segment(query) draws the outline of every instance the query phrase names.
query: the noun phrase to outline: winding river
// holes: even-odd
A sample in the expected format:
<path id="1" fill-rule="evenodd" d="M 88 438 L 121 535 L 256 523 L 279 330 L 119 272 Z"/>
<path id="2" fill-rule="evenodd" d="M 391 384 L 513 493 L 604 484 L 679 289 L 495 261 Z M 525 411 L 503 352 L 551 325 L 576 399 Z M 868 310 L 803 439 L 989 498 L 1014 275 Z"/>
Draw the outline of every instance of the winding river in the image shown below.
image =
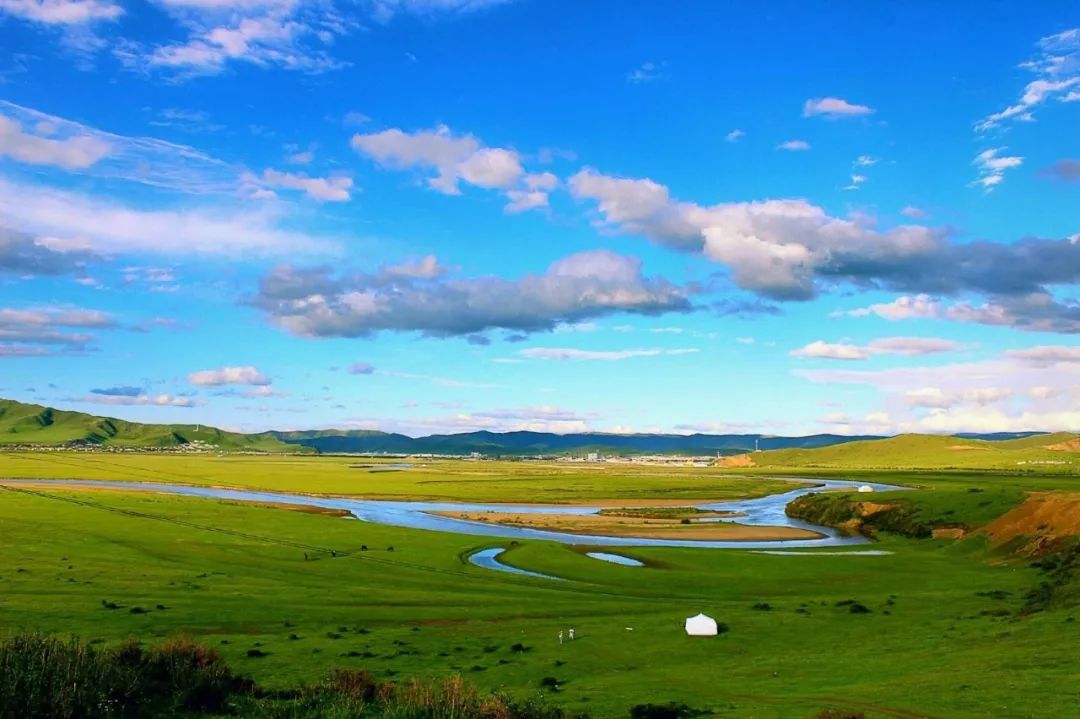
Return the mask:
<path id="1" fill-rule="evenodd" d="M 346 510 L 360 520 L 395 526 L 505 539 L 527 539 L 553 541 L 566 544 L 613 547 L 642 546 L 748 549 L 835 547 L 863 544 L 869 541 L 862 537 L 845 537 L 832 528 L 813 525 L 785 515 L 785 506 L 796 498 L 807 494 L 835 490 L 853 491 L 860 486 L 869 486 L 876 492 L 906 489 L 898 486 L 838 480 L 822 480 L 811 487 L 800 487 L 787 492 L 751 499 L 699 504 L 698 508 L 737 513 L 741 515 L 728 520 L 742 524 L 790 527 L 812 530 L 823 536 L 817 538 L 768 541 L 723 541 L 656 539 L 575 534 L 465 520 L 432 514 L 436 512 L 483 512 L 487 511 L 576 515 L 593 514 L 601 510 L 599 506 L 479 504 L 471 503 L 356 499 L 172 484 L 98 480 L 3 480 L 0 484 L 34 484 L 39 486 L 100 487 L 262 503 L 280 503 Z"/>

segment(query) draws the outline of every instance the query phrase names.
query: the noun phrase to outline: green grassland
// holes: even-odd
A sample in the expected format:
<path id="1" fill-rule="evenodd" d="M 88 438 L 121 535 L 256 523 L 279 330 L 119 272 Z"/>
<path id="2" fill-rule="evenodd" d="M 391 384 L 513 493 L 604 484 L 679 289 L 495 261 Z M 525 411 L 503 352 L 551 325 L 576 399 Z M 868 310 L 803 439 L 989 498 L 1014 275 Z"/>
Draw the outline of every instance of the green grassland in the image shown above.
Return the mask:
<path id="1" fill-rule="evenodd" d="M 151 640 L 184 633 L 220 649 L 232 666 L 270 689 L 316 680 L 333 667 L 367 667 L 382 679 L 460 673 L 483 688 L 531 695 L 546 676 L 561 681 L 552 701 L 596 717 L 621 717 L 632 704 L 674 700 L 727 717 L 800 718 L 832 706 L 874 717 L 1066 717 L 1080 702 L 1080 657 L 1075 653 L 1080 607 L 1066 600 L 1027 614 L 1029 592 L 1046 579 L 1046 571 L 989 544 L 978 530 L 959 540 L 912 539 L 883 530 L 876 547 L 893 553 L 885 556 L 777 556 L 734 550 L 641 547 L 620 552 L 647 562 L 641 569 L 590 560 L 581 548 L 531 540 L 510 546 L 505 562 L 566 579 L 553 581 L 495 573 L 466 563 L 471 551 L 497 543 L 483 538 L 399 528 L 233 502 L 108 490 L 31 487 L 0 491 L 0 634 L 39 630 L 113 644 L 131 636 Z M 403 471 L 372 471 L 340 458 L 123 455 L 51 453 L 0 454 L 0 475 L 179 482 L 342 494 L 498 501 L 586 501 L 613 498 L 717 498 L 789 488 L 788 483 L 708 469 L 438 461 Z M 910 502 L 929 519 L 977 528 L 1006 512 L 1032 491 L 1077 491 L 1080 478 L 1007 473 L 851 471 L 853 475 L 920 486 L 919 492 L 874 493 L 873 502 Z M 681 621 L 703 610 L 730 628 L 715 640 L 686 638 Z M 559 646 L 557 631 L 575 625 L 580 639 Z M 869 611 L 852 613 L 850 599 Z"/>
<path id="2" fill-rule="evenodd" d="M 610 467 L 600 464 L 439 460 L 418 460 L 411 468 L 386 471 L 395 466 L 394 462 L 340 457 L 275 457 L 205 454 L 174 456 L 169 455 L 54 452 L 0 452 L 0 477 L 67 478 L 165 482 L 264 490 L 365 497 L 473 501 L 555 503 L 645 499 L 727 499 L 756 496 L 793 489 L 792 483 L 762 477 L 750 478 L 730 475 L 719 469 L 625 465 Z"/>

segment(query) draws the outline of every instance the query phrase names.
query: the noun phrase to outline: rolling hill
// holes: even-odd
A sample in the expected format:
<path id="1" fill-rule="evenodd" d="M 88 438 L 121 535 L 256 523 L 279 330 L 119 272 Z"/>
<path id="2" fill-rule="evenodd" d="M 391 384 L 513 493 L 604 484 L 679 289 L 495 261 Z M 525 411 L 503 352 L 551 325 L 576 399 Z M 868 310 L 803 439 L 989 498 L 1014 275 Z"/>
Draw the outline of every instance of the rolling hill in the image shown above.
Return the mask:
<path id="1" fill-rule="evenodd" d="M 304 449 L 286 443 L 269 434 L 252 435 L 230 432 L 203 425 L 168 425 L 146 424 L 0 399 L 0 445 L 79 446 L 95 446 L 125 448 L 174 448 L 204 445 L 210 448 L 232 451 L 296 452 Z"/>
<path id="2" fill-rule="evenodd" d="M 742 466 L 774 468 L 843 469 L 1001 469 L 1075 472 L 1080 466 L 1080 438 L 1076 434 L 1060 432 L 1049 434 L 1019 433 L 1008 438 L 991 440 L 974 437 L 908 434 L 872 441 L 860 441 L 814 449 L 787 449 L 742 455 Z M 738 464 L 732 457 L 733 467 Z"/>

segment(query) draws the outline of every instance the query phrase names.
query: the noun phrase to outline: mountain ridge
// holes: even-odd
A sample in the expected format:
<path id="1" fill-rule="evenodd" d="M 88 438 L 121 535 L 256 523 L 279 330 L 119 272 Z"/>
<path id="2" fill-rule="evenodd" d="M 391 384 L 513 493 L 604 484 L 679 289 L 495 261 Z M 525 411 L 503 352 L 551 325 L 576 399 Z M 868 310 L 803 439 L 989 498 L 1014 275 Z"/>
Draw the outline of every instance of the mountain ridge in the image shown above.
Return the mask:
<path id="1" fill-rule="evenodd" d="M 505 432 L 479 431 L 411 437 L 407 435 L 376 430 L 322 429 L 239 433 L 199 424 L 149 424 L 0 399 L 0 445 L 174 450 L 178 449 L 271 452 L 317 452 L 327 454 L 416 454 L 453 455 L 479 454 L 506 456 L 557 455 L 592 452 L 629 455 L 654 454 L 728 455 L 760 450 L 824 448 L 855 442 L 885 439 L 884 435 L 841 435 L 825 433 L 801 436 L 783 436 L 757 433 L 737 434 L 608 433 L 590 432 L 560 434 L 522 430 Z M 984 434 L 964 433 L 956 437 L 988 441 L 1020 440 L 1045 433 L 1034 432 L 998 433 Z"/>

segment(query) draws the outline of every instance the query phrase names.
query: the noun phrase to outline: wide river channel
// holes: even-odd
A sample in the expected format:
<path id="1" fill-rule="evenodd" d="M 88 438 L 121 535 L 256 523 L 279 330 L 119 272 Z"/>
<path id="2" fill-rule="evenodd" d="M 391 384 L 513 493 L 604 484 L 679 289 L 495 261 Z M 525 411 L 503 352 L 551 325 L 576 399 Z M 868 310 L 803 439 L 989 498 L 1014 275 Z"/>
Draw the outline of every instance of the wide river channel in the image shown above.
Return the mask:
<path id="1" fill-rule="evenodd" d="M 721 541 L 658 539 L 575 534 L 465 520 L 432 514 L 436 512 L 504 512 L 579 515 L 596 514 L 600 506 L 493 504 L 416 501 L 396 501 L 316 496 L 173 484 L 96 480 L 20 480 L 0 479 L 0 484 L 30 484 L 60 487 L 102 487 L 261 503 L 281 503 L 347 510 L 358 519 L 379 524 L 497 538 L 545 540 L 577 545 L 604 546 L 649 546 L 757 549 L 783 547 L 830 547 L 862 544 L 869 541 L 859 536 L 843 536 L 831 528 L 811 524 L 786 516 L 785 506 L 799 496 L 824 491 L 853 491 L 861 486 L 868 486 L 876 492 L 906 489 L 891 485 L 835 480 L 790 480 L 815 483 L 786 492 L 752 499 L 695 504 L 698 508 L 737 513 L 741 516 L 721 520 L 743 524 L 801 528 L 821 533 L 821 538 L 768 541 Z"/>

